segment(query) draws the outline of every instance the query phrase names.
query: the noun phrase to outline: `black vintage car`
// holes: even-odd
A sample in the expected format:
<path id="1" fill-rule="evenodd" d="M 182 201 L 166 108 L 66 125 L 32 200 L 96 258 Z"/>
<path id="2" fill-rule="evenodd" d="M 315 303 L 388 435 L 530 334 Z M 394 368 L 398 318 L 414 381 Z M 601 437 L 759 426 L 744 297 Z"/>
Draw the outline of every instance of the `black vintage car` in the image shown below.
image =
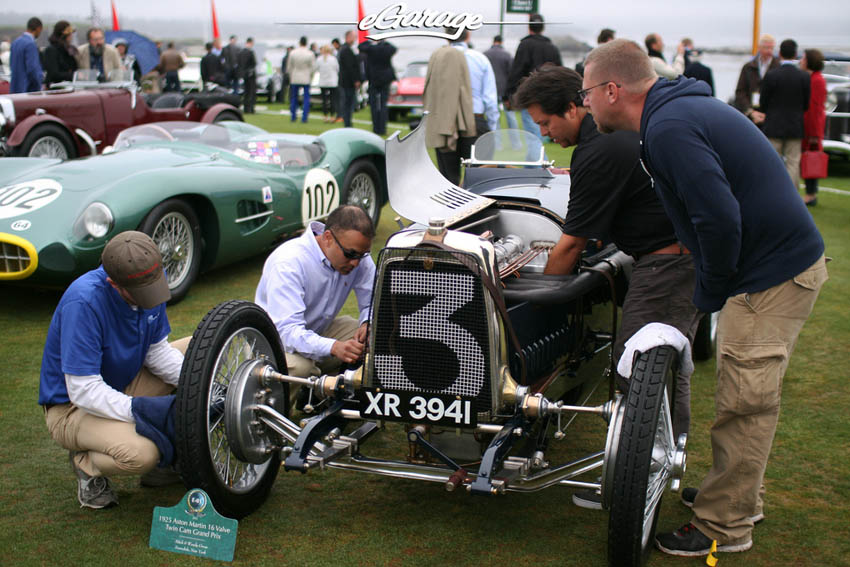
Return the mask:
<path id="1" fill-rule="evenodd" d="M 301 378 L 287 376 L 284 354 L 274 325 L 258 306 L 244 301 L 228 301 L 212 309 L 199 325 L 188 349 L 177 397 L 177 451 L 185 485 L 205 489 L 221 513 L 241 518 L 262 506 L 280 469 L 303 472 L 332 468 L 440 483 L 447 490 L 489 496 L 507 491 L 530 492 L 553 487 L 599 489 L 609 520 L 609 562 L 613 565 L 641 565 L 650 548 L 661 498 L 669 484 L 675 491 L 685 467 L 685 437 L 673 439 L 671 420 L 672 383 L 678 364 L 678 352 L 664 345 L 642 353 L 633 366 L 631 391 L 625 396 L 615 392 L 608 358 L 616 327 L 617 304 L 627 288 L 632 259 L 612 246 L 587 251 L 578 271 L 568 276 L 543 276 L 547 253 L 558 239 L 569 196 L 569 175 L 546 162 L 539 142 L 523 133 L 501 131 L 479 140 L 466 170 L 465 188 L 450 185 L 435 169 L 424 145 L 424 124 L 403 140 L 394 135 L 386 144 L 390 204 L 401 215 L 416 222 L 392 236 L 378 257 L 367 358 L 361 367 L 336 375 Z M 599 450 L 561 462 L 553 446 L 564 439 L 566 426 L 573 417 L 599 420 Z M 369 442 L 373 436 L 396 436 L 395 458 L 375 457 Z M 309 395 L 302 415 L 290 407 L 290 390 L 303 387 Z M 609 392 L 601 404 L 588 403 L 599 384 Z M 595 357 L 605 371 L 585 372 Z M 403 424 L 384 428 L 386 421 Z"/>

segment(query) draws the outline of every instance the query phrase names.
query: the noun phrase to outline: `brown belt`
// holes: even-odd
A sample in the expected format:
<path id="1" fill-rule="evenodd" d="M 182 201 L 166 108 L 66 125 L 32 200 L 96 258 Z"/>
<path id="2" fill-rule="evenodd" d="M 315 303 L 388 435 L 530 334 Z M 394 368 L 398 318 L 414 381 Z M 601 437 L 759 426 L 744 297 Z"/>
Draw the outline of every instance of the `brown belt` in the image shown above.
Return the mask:
<path id="1" fill-rule="evenodd" d="M 683 245 L 679 242 L 677 242 L 664 247 L 659 249 L 652 252 L 646 253 L 649 255 L 681 255 L 690 254 L 690 251 Z"/>

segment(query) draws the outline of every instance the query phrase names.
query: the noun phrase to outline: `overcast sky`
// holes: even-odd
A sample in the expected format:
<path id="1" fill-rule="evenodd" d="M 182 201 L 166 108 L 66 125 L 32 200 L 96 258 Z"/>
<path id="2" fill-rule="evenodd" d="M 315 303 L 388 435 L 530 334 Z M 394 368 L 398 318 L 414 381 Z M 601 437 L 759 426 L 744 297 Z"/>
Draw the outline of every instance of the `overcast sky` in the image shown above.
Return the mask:
<path id="1" fill-rule="evenodd" d="M 570 35 L 595 42 L 595 37 L 601 27 L 611 27 L 622 37 L 641 39 L 649 32 L 661 33 L 668 45 L 673 45 L 683 36 L 693 37 L 697 44 L 709 46 L 730 45 L 749 45 L 752 32 L 752 0 L 610 0 L 604 1 L 538 0 L 541 12 L 548 22 L 570 22 L 570 25 L 551 25 L 546 29 L 549 35 Z M 804 46 L 850 46 L 850 2 L 846 0 L 762 0 L 761 29 L 780 38 L 793 37 Z M 310 2 L 295 0 L 216 0 L 216 7 L 220 27 L 226 35 L 228 22 L 356 21 L 357 0 L 322 0 Z M 190 18 L 209 20 L 210 0 L 115 0 L 122 27 L 131 28 L 133 19 Z M 407 4 L 410 9 L 462 10 L 482 14 L 486 21 L 498 21 L 500 0 L 410 0 Z M 60 14 L 84 19 L 90 11 L 91 0 L 38 0 L 29 6 L 38 6 L 37 13 L 27 15 L 46 16 Z M 18 0 L 0 0 L 0 11 L 23 13 L 27 7 Z M 377 12 L 394 2 L 390 0 L 363 0 L 367 14 Z M 94 4 L 107 22 L 109 17 L 110 0 L 95 0 Z M 496 32 L 494 28 L 484 26 L 482 33 L 489 36 Z M 524 16 L 510 15 L 505 19 L 522 20 Z"/>

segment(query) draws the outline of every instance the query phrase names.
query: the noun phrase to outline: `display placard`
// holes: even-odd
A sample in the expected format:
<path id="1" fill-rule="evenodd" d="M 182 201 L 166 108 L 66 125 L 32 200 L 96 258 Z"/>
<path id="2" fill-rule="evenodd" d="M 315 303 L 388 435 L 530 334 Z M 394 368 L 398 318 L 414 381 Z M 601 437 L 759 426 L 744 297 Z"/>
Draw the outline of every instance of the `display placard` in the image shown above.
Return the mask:
<path id="1" fill-rule="evenodd" d="M 506 13 L 523 13 L 530 14 L 539 12 L 538 7 L 538 0 L 506 0 Z"/>
<path id="2" fill-rule="evenodd" d="M 224 561 L 232 561 L 235 547 L 238 524 L 237 520 L 223 517 L 214 508 L 207 493 L 201 489 L 192 489 L 186 493 L 179 503 L 172 507 L 154 507 L 149 543 L 150 547 L 162 550 Z"/>

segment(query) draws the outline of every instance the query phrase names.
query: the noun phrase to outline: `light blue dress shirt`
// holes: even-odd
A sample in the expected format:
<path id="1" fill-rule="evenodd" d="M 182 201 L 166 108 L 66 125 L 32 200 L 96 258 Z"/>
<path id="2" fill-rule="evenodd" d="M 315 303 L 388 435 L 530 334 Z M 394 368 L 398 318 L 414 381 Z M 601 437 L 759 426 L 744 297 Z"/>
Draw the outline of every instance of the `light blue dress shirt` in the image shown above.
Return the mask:
<path id="1" fill-rule="evenodd" d="M 322 337 L 321 333 L 332 323 L 343 306 L 350 292 L 354 290 L 358 303 L 360 324 L 368 320 L 371 303 L 373 282 L 376 269 L 371 257 L 366 255 L 349 274 L 344 275 L 333 268 L 316 241 L 316 236 L 324 232 L 324 223 L 312 222 L 300 237 L 283 243 L 269 256 L 264 265 L 263 272 L 255 294 L 255 302 L 267 312 L 274 323 L 286 352 L 299 354 L 316 361 L 329 356 L 335 339 Z"/>
<path id="2" fill-rule="evenodd" d="M 452 47 L 459 49 L 464 53 L 469 70 L 473 101 L 473 113 L 478 114 L 484 114 L 491 131 L 499 128 L 499 113 L 495 75 L 490 62 L 484 54 L 468 48 L 465 42 L 452 43 Z"/>

